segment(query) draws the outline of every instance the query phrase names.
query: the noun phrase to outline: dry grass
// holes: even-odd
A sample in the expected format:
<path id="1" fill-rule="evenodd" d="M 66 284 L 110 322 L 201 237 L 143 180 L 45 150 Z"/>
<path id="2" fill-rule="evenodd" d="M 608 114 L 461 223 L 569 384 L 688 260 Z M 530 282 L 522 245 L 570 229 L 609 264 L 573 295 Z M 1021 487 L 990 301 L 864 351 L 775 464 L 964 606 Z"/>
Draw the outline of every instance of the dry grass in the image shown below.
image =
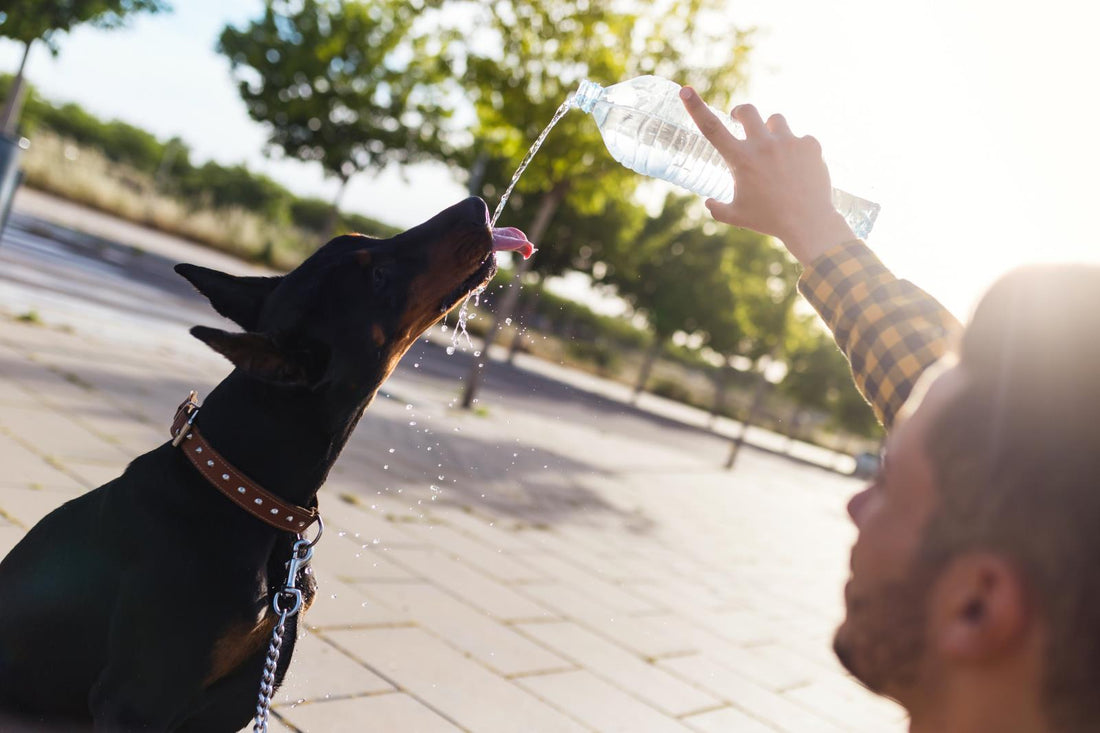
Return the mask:
<path id="1" fill-rule="evenodd" d="M 150 177 L 111 161 L 96 150 L 80 147 L 46 131 L 39 131 L 23 159 L 27 183 L 32 186 L 144 225 L 198 242 L 248 260 L 264 262 L 278 268 L 289 269 L 299 263 L 316 245 L 316 237 L 288 226 L 274 224 L 258 214 L 237 208 L 195 209 L 182 201 L 159 192 Z"/>

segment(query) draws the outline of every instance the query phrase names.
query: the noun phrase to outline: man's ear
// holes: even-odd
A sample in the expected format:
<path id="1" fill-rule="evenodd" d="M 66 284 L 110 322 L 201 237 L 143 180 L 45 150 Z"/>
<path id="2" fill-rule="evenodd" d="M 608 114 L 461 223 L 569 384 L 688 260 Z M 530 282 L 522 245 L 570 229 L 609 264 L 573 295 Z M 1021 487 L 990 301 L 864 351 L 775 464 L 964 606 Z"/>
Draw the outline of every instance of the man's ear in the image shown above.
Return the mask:
<path id="1" fill-rule="evenodd" d="M 328 360 L 327 352 L 319 343 L 289 348 L 278 344 L 267 335 L 250 333 L 233 333 L 203 326 L 196 326 L 189 330 L 191 334 L 231 361 L 240 370 L 259 380 L 282 386 L 298 386 L 311 387 L 320 382 L 324 375 Z"/>
<path id="2" fill-rule="evenodd" d="M 249 332 L 257 329 L 260 315 L 266 298 L 282 279 L 281 276 L 272 277 L 234 276 L 215 270 L 191 264 L 182 263 L 175 266 L 175 271 L 186 279 L 202 294 L 208 298 L 211 304 L 218 313 L 232 320 Z"/>
<path id="3" fill-rule="evenodd" d="M 941 654 L 961 662 L 980 663 L 996 659 L 1021 644 L 1028 635 L 1034 618 L 1028 600 L 1023 579 L 1017 568 L 1004 557 L 988 552 L 967 552 L 950 561 L 936 581 L 931 595 L 930 624 L 931 642 L 937 646 Z"/>

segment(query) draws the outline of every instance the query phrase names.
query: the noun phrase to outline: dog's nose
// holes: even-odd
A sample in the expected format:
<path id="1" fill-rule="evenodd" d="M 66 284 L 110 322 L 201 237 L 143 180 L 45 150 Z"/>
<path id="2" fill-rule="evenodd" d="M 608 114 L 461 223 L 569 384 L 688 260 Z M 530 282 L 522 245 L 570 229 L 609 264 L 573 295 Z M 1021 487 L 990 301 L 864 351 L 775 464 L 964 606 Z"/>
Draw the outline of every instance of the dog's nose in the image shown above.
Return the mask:
<path id="1" fill-rule="evenodd" d="M 473 223 L 488 225 L 489 219 L 489 210 L 487 204 L 479 197 L 475 196 L 471 196 L 459 204 L 464 220 L 467 216 Z"/>

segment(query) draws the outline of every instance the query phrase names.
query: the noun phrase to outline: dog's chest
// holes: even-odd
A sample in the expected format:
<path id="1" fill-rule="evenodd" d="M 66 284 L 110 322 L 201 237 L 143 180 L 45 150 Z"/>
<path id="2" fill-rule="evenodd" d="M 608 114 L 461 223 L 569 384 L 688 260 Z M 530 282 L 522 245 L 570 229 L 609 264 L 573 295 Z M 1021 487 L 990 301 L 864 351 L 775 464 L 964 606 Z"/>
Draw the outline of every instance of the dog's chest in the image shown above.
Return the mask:
<path id="1" fill-rule="evenodd" d="M 278 619 L 272 612 L 265 612 L 261 618 L 252 623 L 244 622 L 231 625 L 216 641 L 212 650 L 210 670 L 203 683 L 208 686 L 231 673 L 247 660 L 262 650 L 269 643 Z"/>

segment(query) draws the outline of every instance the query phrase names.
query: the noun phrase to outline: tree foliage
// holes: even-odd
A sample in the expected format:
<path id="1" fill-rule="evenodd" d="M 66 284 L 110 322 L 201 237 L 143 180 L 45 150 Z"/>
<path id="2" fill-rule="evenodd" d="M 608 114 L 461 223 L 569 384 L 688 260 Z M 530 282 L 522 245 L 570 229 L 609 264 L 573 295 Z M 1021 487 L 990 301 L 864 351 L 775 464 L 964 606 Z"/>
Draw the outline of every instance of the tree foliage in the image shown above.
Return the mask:
<path id="1" fill-rule="evenodd" d="M 652 72 L 695 85 L 719 102 L 742 83 L 750 33 L 734 28 L 723 15 L 714 14 L 720 4 L 711 0 L 665 0 L 653 3 L 580 0 L 503 0 L 491 3 L 464 3 L 471 12 L 460 41 L 449 45 L 450 64 L 462 78 L 477 115 L 470 146 L 457 159 L 469 166 L 477 155 L 487 155 L 496 165 L 481 191 L 494 204 L 529 147 L 583 78 L 607 84 Z M 557 196 L 557 212 L 532 266 L 544 274 L 614 258 L 607 250 L 623 247 L 636 234 L 641 212 L 628 212 L 640 177 L 616 163 L 605 148 L 595 123 L 577 110 L 566 115 L 548 137 L 518 185 L 502 221 L 528 226 L 547 197 Z"/>
<path id="2" fill-rule="evenodd" d="M 58 51 L 57 34 L 67 32 L 77 25 L 88 23 L 100 28 L 111 29 L 123 26 L 128 16 L 138 12 L 160 12 L 169 10 L 170 6 L 163 0 L 6 0 L 0 8 L 0 36 L 26 43 L 43 40 L 54 54 Z"/>
<path id="3" fill-rule="evenodd" d="M 229 59 L 250 117 L 267 125 L 270 145 L 295 159 L 320 162 L 326 174 L 345 181 L 357 172 L 370 169 L 378 171 L 393 163 L 406 164 L 442 153 L 442 121 L 449 115 L 444 83 L 447 73 L 438 55 L 425 48 L 432 40 L 414 32 L 414 23 L 432 3 L 421 0 L 377 0 L 368 4 L 343 0 L 267 0 L 262 16 L 240 29 L 228 25 L 221 33 L 217 49 Z"/>
<path id="4" fill-rule="evenodd" d="M 628 252 L 622 253 L 617 265 L 609 270 L 605 279 L 638 310 L 643 311 L 660 341 L 679 331 L 698 334 L 706 345 L 725 356 L 742 355 L 754 360 L 776 349 L 784 333 L 794 297 L 796 276 L 789 258 L 767 237 L 742 229 L 699 224 L 697 215 L 689 213 L 696 204 L 694 197 L 669 196 L 660 214 L 648 219 Z"/>
<path id="5" fill-rule="evenodd" d="M 787 334 L 784 356 L 789 370 L 777 389 L 801 407 L 819 410 L 828 414 L 832 425 L 854 434 L 878 438 L 882 431 L 870 407 L 854 385 L 848 361 L 831 336 L 820 327 L 816 318 L 806 317 L 794 321 Z"/>

